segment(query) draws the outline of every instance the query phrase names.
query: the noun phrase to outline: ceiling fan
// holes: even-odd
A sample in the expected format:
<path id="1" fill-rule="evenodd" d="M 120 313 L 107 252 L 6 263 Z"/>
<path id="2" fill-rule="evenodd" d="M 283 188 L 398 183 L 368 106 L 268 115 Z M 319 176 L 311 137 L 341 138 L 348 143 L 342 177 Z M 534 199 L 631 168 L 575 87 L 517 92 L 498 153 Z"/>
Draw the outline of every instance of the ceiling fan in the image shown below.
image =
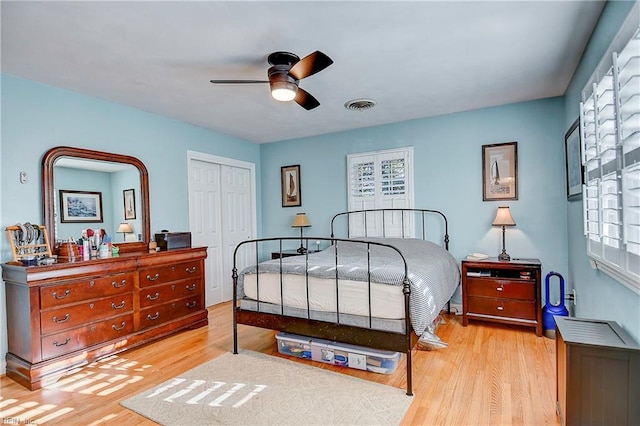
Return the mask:
<path id="1" fill-rule="evenodd" d="M 315 74 L 330 66 L 333 62 L 327 55 L 319 51 L 314 52 L 301 59 L 297 55 L 287 52 L 279 51 L 269 54 L 267 60 L 271 66 L 267 72 L 268 80 L 210 80 L 214 84 L 243 84 L 266 83 L 270 83 L 271 93 L 273 98 L 280 101 L 289 101 L 293 100 L 307 110 L 314 109 L 320 105 L 317 99 L 303 89 L 299 87 L 299 80 Z"/>

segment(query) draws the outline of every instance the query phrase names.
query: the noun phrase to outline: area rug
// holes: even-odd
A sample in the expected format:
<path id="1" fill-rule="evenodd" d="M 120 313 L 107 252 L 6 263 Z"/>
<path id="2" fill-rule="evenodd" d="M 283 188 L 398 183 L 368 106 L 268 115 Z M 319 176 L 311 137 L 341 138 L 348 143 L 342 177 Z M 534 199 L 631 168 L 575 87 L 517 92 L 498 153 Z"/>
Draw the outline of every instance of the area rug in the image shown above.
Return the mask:
<path id="1" fill-rule="evenodd" d="M 406 390 L 392 387 L 277 357 L 245 350 L 236 355 L 229 353 L 224 354 L 151 389 L 123 401 L 121 405 L 162 425 L 175 426 L 224 424 L 229 425 L 392 425 L 400 423 L 413 399 L 405 394 Z"/>

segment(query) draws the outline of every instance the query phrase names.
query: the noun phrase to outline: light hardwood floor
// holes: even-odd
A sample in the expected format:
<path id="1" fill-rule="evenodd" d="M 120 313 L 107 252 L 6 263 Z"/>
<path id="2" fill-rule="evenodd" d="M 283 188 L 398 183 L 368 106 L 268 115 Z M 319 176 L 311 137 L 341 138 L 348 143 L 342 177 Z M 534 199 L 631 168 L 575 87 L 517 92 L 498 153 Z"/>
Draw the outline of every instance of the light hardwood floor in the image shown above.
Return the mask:
<path id="1" fill-rule="evenodd" d="M 402 423 L 409 425 L 559 425 L 555 412 L 555 341 L 544 337 L 537 337 L 531 329 L 470 321 L 469 327 L 462 327 L 460 316 L 445 316 L 445 323 L 436 331 L 440 338 L 449 344 L 449 348 L 432 351 L 414 351 L 414 399 Z M 0 424 L 119 425 L 154 425 L 151 421 L 119 405 L 119 401 L 163 382 L 206 361 L 232 349 L 231 303 L 226 303 L 209 309 L 209 326 L 180 333 L 160 341 L 101 360 L 61 378 L 56 384 L 31 392 L 4 376 L 0 380 Z M 239 345 L 243 348 L 279 356 L 273 331 L 244 326 L 240 326 Z M 401 388 L 405 388 L 405 359 L 391 376 L 316 363 L 312 365 Z"/>

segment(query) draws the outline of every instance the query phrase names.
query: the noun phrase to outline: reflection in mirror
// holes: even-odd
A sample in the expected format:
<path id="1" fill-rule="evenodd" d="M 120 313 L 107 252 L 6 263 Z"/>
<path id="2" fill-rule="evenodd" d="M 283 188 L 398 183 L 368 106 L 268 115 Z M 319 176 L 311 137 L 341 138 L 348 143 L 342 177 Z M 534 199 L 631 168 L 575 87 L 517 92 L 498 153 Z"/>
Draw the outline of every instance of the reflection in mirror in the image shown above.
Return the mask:
<path id="1" fill-rule="evenodd" d="M 54 163 L 54 215 L 56 219 L 56 226 L 54 230 L 56 241 L 72 238 L 79 239 L 84 229 L 103 229 L 110 236 L 113 243 L 120 243 L 126 241 L 137 241 L 142 239 L 140 214 L 136 214 L 142 209 L 134 202 L 140 199 L 140 182 L 138 170 L 132 165 L 127 164 L 80 159 L 69 157 L 61 157 Z M 131 229 L 126 235 L 116 234 L 120 223 L 128 223 Z"/>
<path id="2" fill-rule="evenodd" d="M 85 230 L 104 230 L 114 243 L 121 247 L 122 252 L 145 250 L 150 237 L 148 198 L 148 175 L 145 165 L 134 157 L 70 147 L 57 147 L 47 152 L 43 158 L 43 216 L 51 241 L 67 240 L 71 237 L 77 240 Z M 130 225 L 132 232 L 124 233 L 118 229 L 124 223 Z"/>

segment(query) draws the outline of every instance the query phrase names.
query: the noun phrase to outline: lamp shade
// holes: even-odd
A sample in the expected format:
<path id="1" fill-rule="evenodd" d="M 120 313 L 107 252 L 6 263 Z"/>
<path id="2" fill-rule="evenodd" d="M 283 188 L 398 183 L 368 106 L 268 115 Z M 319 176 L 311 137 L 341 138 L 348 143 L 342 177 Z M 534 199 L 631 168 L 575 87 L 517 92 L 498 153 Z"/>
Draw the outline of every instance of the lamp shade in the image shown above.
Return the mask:
<path id="1" fill-rule="evenodd" d="M 123 222 L 124 223 L 120 223 L 116 232 L 119 233 L 133 233 L 133 229 L 129 223 Z"/>
<path id="2" fill-rule="evenodd" d="M 311 224 L 306 214 L 307 213 L 297 213 L 291 226 L 294 227 L 300 227 L 298 228 L 305 227 L 309 227 L 312 225 Z"/>
<path id="3" fill-rule="evenodd" d="M 512 217 L 509 206 L 500 206 L 497 211 L 496 216 L 492 225 L 495 226 L 515 226 L 516 224 Z"/>

